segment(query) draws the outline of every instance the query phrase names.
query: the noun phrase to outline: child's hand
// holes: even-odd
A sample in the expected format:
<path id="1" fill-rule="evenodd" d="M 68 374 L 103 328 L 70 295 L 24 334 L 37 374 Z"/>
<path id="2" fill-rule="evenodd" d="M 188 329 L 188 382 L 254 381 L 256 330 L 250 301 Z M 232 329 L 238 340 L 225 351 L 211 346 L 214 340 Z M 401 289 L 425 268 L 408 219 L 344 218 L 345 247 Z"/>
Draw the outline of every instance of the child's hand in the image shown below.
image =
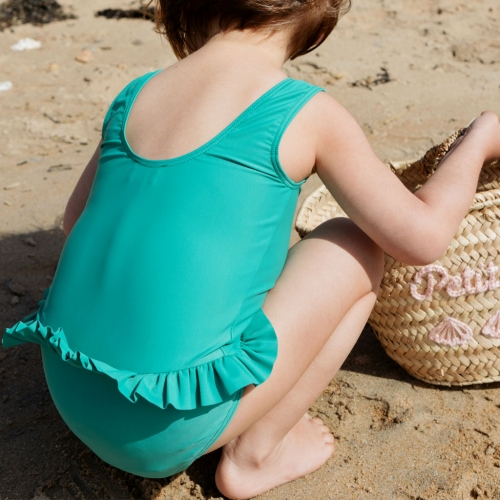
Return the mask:
<path id="1" fill-rule="evenodd" d="M 494 113 L 490 111 L 485 111 L 471 123 L 465 135 L 471 135 L 481 146 L 485 160 L 485 164 L 488 164 L 496 160 L 500 159 L 500 121 L 498 116 Z"/>

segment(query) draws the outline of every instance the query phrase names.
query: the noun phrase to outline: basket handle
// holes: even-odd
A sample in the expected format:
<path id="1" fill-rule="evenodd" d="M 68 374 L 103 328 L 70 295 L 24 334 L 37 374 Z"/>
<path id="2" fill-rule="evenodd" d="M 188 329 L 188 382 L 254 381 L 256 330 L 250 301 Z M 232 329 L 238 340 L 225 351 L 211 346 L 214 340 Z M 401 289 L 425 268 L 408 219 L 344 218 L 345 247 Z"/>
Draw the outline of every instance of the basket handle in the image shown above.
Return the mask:
<path id="1" fill-rule="evenodd" d="M 429 149 L 421 159 L 408 162 L 407 161 L 386 163 L 394 173 L 405 170 L 414 169 L 419 169 L 428 179 L 435 171 L 444 157 L 445 157 L 457 139 L 465 134 L 469 127 L 464 127 L 455 132 L 441 143 Z"/>
<path id="2" fill-rule="evenodd" d="M 440 163 L 450 150 L 452 146 L 458 138 L 464 136 L 469 127 L 461 128 L 446 139 L 440 144 L 433 147 L 429 150 L 427 152 L 420 161 L 424 172 L 429 176 L 436 170 Z"/>

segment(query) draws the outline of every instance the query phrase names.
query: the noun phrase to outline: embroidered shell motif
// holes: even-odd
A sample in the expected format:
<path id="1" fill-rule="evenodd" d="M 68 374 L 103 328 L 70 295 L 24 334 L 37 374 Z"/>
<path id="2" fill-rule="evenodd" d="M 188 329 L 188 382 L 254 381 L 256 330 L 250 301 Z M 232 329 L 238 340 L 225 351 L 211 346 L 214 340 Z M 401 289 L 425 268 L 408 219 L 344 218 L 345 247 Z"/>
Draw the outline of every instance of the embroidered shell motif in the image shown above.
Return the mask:
<path id="1" fill-rule="evenodd" d="M 469 326 L 460 321 L 450 317 L 445 318 L 429 332 L 429 338 L 433 341 L 439 344 L 443 344 L 451 346 L 467 343 L 468 339 L 473 338 L 473 332 Z"/>
<path id="2" fill-rule="evenodd" d="M 489 336 L 495 338 L 500 338 L 500 311 L 499 311 L 493 315 L 484 326 L 481 333 L 486 336 Z"/>

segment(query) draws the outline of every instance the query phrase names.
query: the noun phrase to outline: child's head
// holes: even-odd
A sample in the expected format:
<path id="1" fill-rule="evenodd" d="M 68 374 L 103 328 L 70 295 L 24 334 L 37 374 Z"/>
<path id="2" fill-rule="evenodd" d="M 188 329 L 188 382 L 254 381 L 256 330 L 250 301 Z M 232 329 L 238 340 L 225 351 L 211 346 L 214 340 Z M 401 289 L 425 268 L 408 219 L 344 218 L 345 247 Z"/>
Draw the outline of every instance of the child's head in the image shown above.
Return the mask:
<path id="1" fill-rule="evenodd" d="M 165 35 L 178 59 L 182 59 L 205 44 L 215 32 L 220 31 L 251 29 L 272 33 L 277 30 L 286 29 L 291 31 L 288 47 L 289 60 L 316 49 L 328 36 L 336 25 L 341 15 L 350 9 L 350 0 L 151 0 L 155 5 L 157 31 Z"/>

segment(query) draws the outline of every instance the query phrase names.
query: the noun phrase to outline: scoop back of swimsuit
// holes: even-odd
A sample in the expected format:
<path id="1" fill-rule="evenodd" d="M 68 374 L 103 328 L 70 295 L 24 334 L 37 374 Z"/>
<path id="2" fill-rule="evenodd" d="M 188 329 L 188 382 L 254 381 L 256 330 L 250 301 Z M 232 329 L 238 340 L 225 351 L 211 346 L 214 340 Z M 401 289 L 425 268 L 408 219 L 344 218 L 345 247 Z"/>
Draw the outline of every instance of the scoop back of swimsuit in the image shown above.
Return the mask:
<path id="1" fill-rule="evenodd" d="M 296 204 L 303 182 L 292 181 L 279 165 L 278 146 L 285 129 L 304 104 L 322 88 L 288 77 L 267 91 L 212 140 L 188 154 L 168 160 L 149 160 L 136 155 L 126 142 L 125 131 L 129 112 L 141 88 L 158 70 L 133 80 L 115 98 L 104 119 L 101 151 L 97 171 L 86 207 L 66 240 L 51 287 L 46 290 L 38 311 L 6 331 L 2 342 L 5 347 L 28 341 L 46 345 L 65 361 L 80 368 L 102 374 L 116 381 L 118 391 L 132 403 L 140 397 L 163 409 L 170 404 L 181 411 L 218 403 L 248 384 L 262 384 L 271 373 L 278 349 L 276 333 L 261 307 L 269 290 L 273 287 L 285 263 Z"/>

